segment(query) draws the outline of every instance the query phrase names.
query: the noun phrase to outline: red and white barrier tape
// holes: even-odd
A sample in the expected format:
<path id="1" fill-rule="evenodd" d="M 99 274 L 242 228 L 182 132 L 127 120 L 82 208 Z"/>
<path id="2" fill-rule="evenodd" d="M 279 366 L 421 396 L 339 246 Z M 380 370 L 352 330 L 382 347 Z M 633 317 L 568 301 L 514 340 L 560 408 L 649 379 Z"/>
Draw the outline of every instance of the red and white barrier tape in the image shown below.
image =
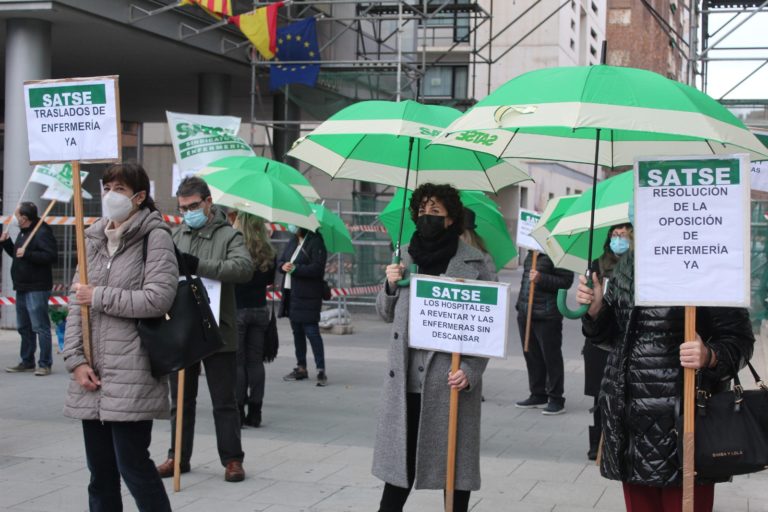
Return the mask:
<path id="1" fill-rule="evenodd" d="M 69 298 L 65 296 L 51 296 L 48 301 L 48 305 L 56 306 L 59 305 L 67 305 L 69 301 Z M 16 304 L 16 299 L 13 297 L 0 297 L 0 306 L 10 306 Z"/>

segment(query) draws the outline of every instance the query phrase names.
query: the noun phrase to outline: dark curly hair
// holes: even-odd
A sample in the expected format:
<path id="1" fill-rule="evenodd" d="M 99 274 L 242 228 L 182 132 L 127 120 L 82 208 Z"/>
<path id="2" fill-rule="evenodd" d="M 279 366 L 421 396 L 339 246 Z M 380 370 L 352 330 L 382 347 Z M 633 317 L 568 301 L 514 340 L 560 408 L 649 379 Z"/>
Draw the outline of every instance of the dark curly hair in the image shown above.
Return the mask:
<path id="1" fill-rule="evenodd" d="M 423 202 L 430 198 L 434 198 L 444 205 L 447 212 L 447 216 L 452 219 L 454 228 L 458 233 L 462 233 L 464 229 L 464 209 L 458 191 L 450 185 L 444 184 L 439 184 L 425 183 L 416 188 L 412 195 L 409 207 L 412 220 L 416 222 L 418 215 L 419 208 Z"/>

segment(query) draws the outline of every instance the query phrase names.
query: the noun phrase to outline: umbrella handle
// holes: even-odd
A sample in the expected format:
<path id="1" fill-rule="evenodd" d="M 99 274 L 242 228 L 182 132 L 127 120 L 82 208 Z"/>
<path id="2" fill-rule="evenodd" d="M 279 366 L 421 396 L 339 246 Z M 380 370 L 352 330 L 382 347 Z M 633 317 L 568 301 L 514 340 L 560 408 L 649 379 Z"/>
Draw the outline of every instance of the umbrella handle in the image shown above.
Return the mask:
<path id="1" fill-rule="evenodd" d="M 569 319 L 578 319 L 584 316 L 587 312 L 589 308 L 589 304 L 583 304 L 578 308 L 574 310 L 569 309 L 567 302 L 567 289 L 559 289 L 557 296 L 557 305 L 558 309 L 563 316 Z M 591 288 L 593 286 L 591 277 L 587 279 L 587 285 Z"/>
<path id="2" fill-rule="evenodd" d="M 410 277 L 405 277 L 396 283 L 398 287 L 406 287 L 410 285 Z M 407 271 L 410 274 L 417 273 L 418 266 L 413 262 L 409 267 Z M 398 264 L 401 262 L 401 258 L 398 252 L 394 252 L 392 262 L 394 264 Z"/>

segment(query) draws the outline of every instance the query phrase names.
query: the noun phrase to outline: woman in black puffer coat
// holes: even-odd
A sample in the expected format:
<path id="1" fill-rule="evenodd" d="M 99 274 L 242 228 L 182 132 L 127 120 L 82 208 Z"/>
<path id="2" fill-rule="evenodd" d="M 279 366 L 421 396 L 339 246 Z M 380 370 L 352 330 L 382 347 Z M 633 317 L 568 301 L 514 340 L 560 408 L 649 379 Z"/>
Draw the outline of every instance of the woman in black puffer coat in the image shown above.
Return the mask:
<path id="1" fill-rule="evenodd" d="M 600 472 L 604 477 L 623 482 L 627 511 L 680 510 L 681 504 L 682 469 L 679 461 L 675 409 L 681 395 L 683 367 L 700 369 L 703 386 L 714 392 L 726 389 L 731 379 L 752 355 L 754 339 L 747 309 L 736 308 L 698 307 L 696 324 L 697 339 L 684 343 L 684 307 L 634 307 L 634 253 L 631 249 L 618 261 L 611 284 L 604 298 L 599 279 L 591 290 L 582 275 L 576 299 L 583 304 L 590 304 L 589 313 L 582 318 L 584 335 L 597 345 L 611 349 L 602 383 L 599 399 L 604 437 Z M 696 512 L 711 511 L 715 485 L 711 482 L 697 482 L 694 499 Z"/>

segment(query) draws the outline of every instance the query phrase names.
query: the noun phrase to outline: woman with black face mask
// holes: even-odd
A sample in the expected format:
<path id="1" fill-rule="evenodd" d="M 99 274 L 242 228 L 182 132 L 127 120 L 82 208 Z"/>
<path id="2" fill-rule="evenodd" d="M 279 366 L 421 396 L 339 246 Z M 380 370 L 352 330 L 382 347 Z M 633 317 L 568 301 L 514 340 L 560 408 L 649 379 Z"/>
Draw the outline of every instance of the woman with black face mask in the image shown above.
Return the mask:
<path id="1" fill-rule="evenodd" d="M 393 322 L 393 332 L 387 364 L 384 368 L 384 384 L 374 452 L 373 474 L 385 482 L 379 512 L 401 512 L 412 487 L 419 489 L 445 489 L 449 398 L 452 387 L 460 391 L 454 502 L 454 512 L 467 512 L 471 492 L 480 488 L 479 452 L 482 375 L 488 362 L 487 358 L 462 356 L 460 369 L 455 373 L 450 372 L 452 354 L 408 348 L 409 287 L 398 285 L 406 268 L 415 263 L 420 274 L 477 280 L 492 280 L 482 252 L 460 240 L 463 229 L 464 213 L 458 192 L 449 185 L 424 184 L 414 191 L 410 204 L 410 214 L 417 227 L 401 263 L 387 266 L 385 287 L 377 296 L 377 311 L 388 322 Z"/>

